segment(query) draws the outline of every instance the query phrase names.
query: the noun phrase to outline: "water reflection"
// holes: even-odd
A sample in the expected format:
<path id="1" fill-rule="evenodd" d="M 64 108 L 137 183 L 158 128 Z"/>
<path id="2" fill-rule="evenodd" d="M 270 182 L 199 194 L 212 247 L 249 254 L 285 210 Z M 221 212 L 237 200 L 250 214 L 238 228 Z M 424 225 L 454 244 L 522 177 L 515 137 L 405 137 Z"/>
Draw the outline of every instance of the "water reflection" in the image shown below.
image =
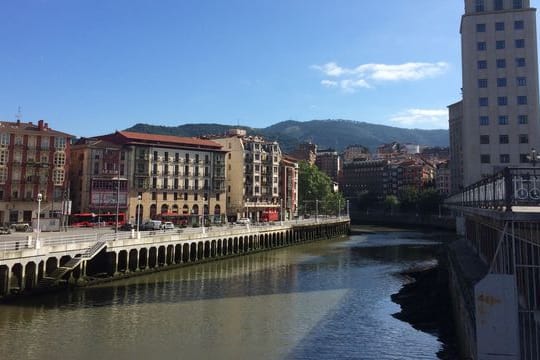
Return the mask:
<path id="1" fill-rule="evenodd" d="M 398 291 L 403 282 L 394 273 L 416 262 L 432 259 L 437 243 L 422 233 L 389 233 L 355 236 L 343 241 L 327 241 L 152 274 L 66 293 L 50 294 L 28 300 L 19 305 L 0 306 L 0 352 L 3 358 L 44 358 L 65 357 L 66 351 L 75 351 L 83 358 L 139 358 L 146 356 L 153 358 L 263 358 L 274 359 L 353 358 L 358 359 L 433 358 L 440 346 L 433 336 L 419 332 L 390 315 L 400 308 L 391 302 L 390 295 Z M 56 346 L 50 347 L 52 338 Z"/>

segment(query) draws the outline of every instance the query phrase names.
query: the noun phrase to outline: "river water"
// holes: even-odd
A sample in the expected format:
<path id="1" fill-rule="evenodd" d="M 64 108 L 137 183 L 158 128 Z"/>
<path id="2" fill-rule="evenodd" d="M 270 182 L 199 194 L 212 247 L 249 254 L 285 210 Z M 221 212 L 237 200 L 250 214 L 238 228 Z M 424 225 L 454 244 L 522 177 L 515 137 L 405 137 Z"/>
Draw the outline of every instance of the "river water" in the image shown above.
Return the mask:
<path id="1" fill-rule="evenodd" d="M 417 232 L 390 232 L 365 235 L 354 235 L 346 239 L 323 241 L 142 276 L 73 291 L 39 296 L 17 304 L 0 305 L 0 358 L 4 360 L 17 359 L 435 359 L 442 345 L 435 336 L 415 330 L 410 325 L 391 316 L 401 309 L 389 299 L 407 281 L 395 273 L 417 263 L 433 260 L 438 237 Z"/>

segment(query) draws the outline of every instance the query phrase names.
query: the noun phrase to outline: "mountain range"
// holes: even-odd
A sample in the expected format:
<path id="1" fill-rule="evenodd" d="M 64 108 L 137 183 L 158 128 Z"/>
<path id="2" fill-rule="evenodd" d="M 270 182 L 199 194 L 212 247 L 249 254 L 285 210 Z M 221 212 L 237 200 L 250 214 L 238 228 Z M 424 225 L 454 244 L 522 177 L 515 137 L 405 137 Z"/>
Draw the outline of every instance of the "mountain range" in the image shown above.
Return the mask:
<path id="1" fill-rule="evenodd" d="M 320 149 L 331 148 L 341 151 L 350 145 L 362 145 L 373 151 L 379 145 L 392 142 L 409 143 L 431 146 L 447 147 L 449 143 L 449 135 L 448 130 L 430 130 L 401 128 L 356 121 L 336 119 L 338 120 L 314 120 L 302 122 L 290 120 L 277 123 L 265 128 L 253 128 L 249 127 L 215 124 L 187 124 L 176 126 L 164 126 L 145 124 L 137 124 L 125 131 L 191 137 L 225 134 L 229 129 L 238 128 L 245 129 L 249 135 L 260 135 L 270 140 L 275 140 L 279 142 L 282 149 L 286 152 L 294 150 L 299 143 L 310 142 L 317 144 Z"/>

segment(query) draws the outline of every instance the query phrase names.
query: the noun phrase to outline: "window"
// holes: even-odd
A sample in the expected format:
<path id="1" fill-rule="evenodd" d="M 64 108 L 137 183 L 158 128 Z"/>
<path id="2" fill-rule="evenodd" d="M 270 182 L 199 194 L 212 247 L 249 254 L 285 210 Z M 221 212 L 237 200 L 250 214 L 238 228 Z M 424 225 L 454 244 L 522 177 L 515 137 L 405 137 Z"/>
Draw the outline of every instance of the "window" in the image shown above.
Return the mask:
<path id="1" fill-rule="evenodd" d="M 55 169 L 53 172 L 53 179 L 54 185 L 62 185 L 64 182 L 64 175 L 65 173 L 63 169 Z"/>
<path id="2" fill-rule="evenodd" d="M 525 86 L 527 85 L 526 78 L 527 77 L 517 77 L 516 82 L 517 82 L 517 86 Z"/>
<path id="3" fill-rule="evenodd" d="M 521 124 L 528 124 L 528 115 L 519 115 L 518 118 L 518 123 Z"/>
<path id="4" fill-rule="evenodd" d="M 486 42 L 478 42 L 477 45 L 477 50 L 480 51 L 485 51 L 486 49 Z"/>
<path id="5" fill-rule="evenodd" d="M 525 40 L 523 39 L 516 39 L 515 42 L 515 47 L 518 48 L 524 48 L 525 46 Z"/>
<path id="6" fill-rule="evenodd" d="M 504 49 L 505 47 L 505 41 L 503 40 L 498 40 L 500 41 L 496 41 L 496 49 Z"/>
<path id="7" fill-rule="evenodd" d="M 494 10 L 497 11 L 503 10 L 503 0 L 494 0 Z"/>
<path id="8" fill-rule="evenodd" d="M 505 68 L 506 66 L 506 60 L 504 59 L 498 59 L 497 58 L 496 63 L 497 68 Z"/>
<path id="9" fill-rule="evenodd" d="M 479 121 L 481 126 L 485 126 L 489 125 L 489 117 L 487 116 L 480 116 Z"/>
<path id="10" fill-rule="evenodd" d="M 488 106 L 488 98 L 486 97 L 483 97 L 479 98 L 479 106 L 486 107 L 484 106 Z"/>
<path id="11" fill-rule="evenodd" d="M 152 192 L 151 195 L 151 200 L 157 200 L 157 194 L 156 192 Z"/>
<path id="12" fill-rule="evenodd" d="M 499 125 L 507 125 L 508 123 L 508 117 L 505 115 L 501 115 L 498 117 L 498 121 Z"/>
<path id="13" fill-rule="evenodd" d="M 509 142 L 509 136 L 507 135 L 499 135 L 499 143 L 502 144 L 508 144 Z"/>
<path id="14" fill-rule="evenodd" d="M 56 137 L 54 138 L 55 148 L 58 149 L 64 149 L 66 146 L 66 138 L 62 137 Z"/>
<path id="15" fill-rule="evenodd" d="M 495 25 L 495 30 L 498 31 L 504 31 L 505 29 L 505 27 L 504 22 L 496 22 Z"/>
<path id="16" fill-rule="evenodd" d="M 524 21 L 522 20 L 518 20 L 514 21 L 514 29 L 517 30 L 523 30 L 524 28 Z M 485 30 L 485 25 L 484 27 L 484 32 Z"/>
<path id="17" fill-rule="evenodd" d="M 489 135 L 480 135 L 480 144 L 489 144 Z"/>
<path id="18" fill-rule="evenodd" d="M 529 143 L 528 134 L 520 134 L 519 137 L 519 143 L 521 144 L 525 144 Z"/>
<path id="19" fill-rule="evenodd" d="M 158 161 L 158 153 L 159 152 L 155 151 L 153 153 L 153 161 Z"/>
<path id="20" fill-rule="evenodd" d="M 480 69 L 486 69 L 487 67 L 487 61 L 485 60 L 479 60 L 477 63 L 477 68 Z"/>
<path id="21" fill-rule="evenodd" d="M 510 155 L 508 154 L 500 154 L 500 163 L 509 163 L 510 161 Z"/>
<path id="22" fill-rule="evenodd" d="M 478 12 L 483 12 L 485 8 L 484 5 L 484 0 L 476 0 L 475 3 L 475 11 Z"/>
<path id="23" fill-rule="evenodd" d="M 505 87 L 507 86 L 507 82 L 506 78 L 498 78 L 497 81 L 497 87 Z"/>
<path id="24" fill-rule="evenodd" d="M 488 154 L 482 154 L 480 157 L 481 163 L 482 163 L 486 164 L 485 163 L 489 164 L 490 162 L 490 155 Z"/>
<path id="25" fill-rule="evenodd" d="M 476 24 L 476 31 L 479 32 L 485 32 L 486 30 L 486 25 L 484 24 Z"/>
<path id="26" fill-rule="evenodd" d="M 0 136 L 0 145 L 5 146 L 9 145 L 10 139 L 10 135 L 7 133 L 1 133 Z"/>
<path id="27" fill-rule="evenodd" d="M 65 164 L 65 153 L 61 152 L 56 152 L 54 155 L 54 166 L 57 167 L 63 167 Z"/>
<path id="28" fill-rule="evenodd" d="M 167 200 L 167 192 L 163 192 L 163 200 Z"/>
<path id="29" fill-rule="evenodd" d="M 488 80 L 486 79 L 478 79 L 478 87 L 481 88 L 487 88 L 488 84 Z"/>
<path id="30" fill-rule="evenodd" d="M 524 67 L 526 65 L 525 58 L 516 58 L 516 66 L 519 67 Z"/>
<path id="31" fill-rule="evenodd" d="M 523 8 L 523 5 L 522 0 L 513 0 L 513 9 L 519 9 Z"/>
<path id="32" fill-rule="evenodd" d="M 484 0 L 476 0 L 475 3 L 475 11 L 478 12 L 483 12 L 485 8 L 484 5 Z"/>
<path id="33" fill-rule="evenodd" d="M 188 199 L 188 193 L 184 193 L 183 197 L 186 202 Z"/>
<path id="34" fill-rule="evenodd" d="M 518 95 L 517 100 L 518 105 L 526 105 L 527 103 L 527 96 L 519 96 Z"/>
<path id="35" fill-rule="evenodd" d="M 506 106 L 507 104 L 507 98 L 506 96 L 502 96 L 497 98 L 497 104 L 500 106 Z"/>

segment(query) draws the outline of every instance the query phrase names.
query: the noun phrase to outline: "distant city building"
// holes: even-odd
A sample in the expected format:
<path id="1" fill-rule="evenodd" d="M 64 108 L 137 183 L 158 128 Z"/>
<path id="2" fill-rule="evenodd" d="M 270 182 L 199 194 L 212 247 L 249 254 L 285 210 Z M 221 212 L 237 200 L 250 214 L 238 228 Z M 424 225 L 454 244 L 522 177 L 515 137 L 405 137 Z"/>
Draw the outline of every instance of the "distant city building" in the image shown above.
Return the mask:
<path id="1" fill-rule="evenodd" d="M 384 144 L 377 147 L 377 158 L 380 159 L 385 159 L 390 160 L 394 158 L 401 157 L 405 154 L 407 154 L 407 150 L 404 146 L 397 142 L 392 142 L 394 143 Z"/>
<path id="2" fill-rule="evenodd" d="M 365 161 L 356 161 L 345 163 L 343 169 L 342 180 L 340 184 L 341 189 L 345 197 L 350 198 L 356 198 L 368 193 L 369 193 L 381 199 L 385 195 L 385 189 L 383 179 L 383 174 L 387 171 L 388 161 L 386 160 L 369 160 Z"/>
<path id="3" fill-rule="evenodd" d="M 274 141 L 268 141 L 258 136 L 246 136 L 245 132 L 240 132 L 233 130 L 223 137 L 217 137 L 212 139 L 223 146 L 224 150 L 228 151 L 227 158 L 227 178 L 226 182 L 227 190 L 227 215 L 231 221 L 243 217 L 249 217 L 258 221 L 264 211 L 279 210 L 281 205 L 279 193 L 280 177 L 280 166 L 282 158 L 281 150 L 278 143 Z"/>
<path id="4" fill-rule="evenodd" d="M 463 168 L 464 164 L 463 145 L 463 100 L 449 106 L 449 126 L 450 148 L 450 181 L 451 187 L 450 192 L 455 193 L 459 191 L 463 188 L 463 183 L 464 179 L 463 176 L 464 172 Z"/>
<path id="5" fill-rule="evenodd" d="M 316 161 L 317 153 L 317 145 L 310 143 L 301 143 L 290 155 L 296 159 L 300 161 L 307 161 L 310 165 L 314 165 Z"/>
<path id="6" fill-rule="evenodd" d="M 438 163 L 436 170 L 436 179 L 435 183 L 437 191 L 441 194 L 446 195 L 451 194 L 451 177 L 450 172 L 449 161 Z"/>
<path id="7" fill-rule="evenodd" d="M 225 152 L 219 143 L 201 139 L 118 131 L 114 133 L 89 139 L 81 139 L 74 147 L 74 155 L 77 161 L 72 170 L 72 194 L 75 209 L 80 212 L 115 212 L 117 204 L 121 212 L 126 212 L 129 220 L 134 223 L 137 217 L 138 196 L 142 197 L 140 203 L 139 221 L 165 217 L 172 221 L 197 223 L 205 219 L 217 222 L 222 221 L 226 210 L 225 187 Z"/>
<path id="8" fill-rule="evenodd" d="M 539 134 L 538 71 L 536 28 L 536 9 L 531 8 L 529 0 L 512 1 L 508 0 L 495 1 L 473 0 L 465 0 L 465 11 L 460 26 L 462 49 L 462 105 L 456 104 L 450 106 L 450 132 L 453 137 L 451 146 L 460 148 L 452 150 L 452 180 L 454 188 L 469 185 L 507 166 L 520 166 L 528 162 L 527 156 L 532 148 L 538 148 L 540 144 Z M 454 182 L 454 177 L 461 169 L 460 180 Z M 454 128 L 461 126 L 459 130 Z"/>
<path id="9" fill-rule="evenodd" d="M 421 151 L 421 146 L 418 144 L 404 144 L 403 147 L 404 148 L 406 153 L 411 154 L 419 154 Z"/>
<path id="10" fill-rule="evenodd" d="M 298 160 L 284 154 L 280 166 L 280 178 L 279 195 L 283 202 L 282 205 L 284 213 L 282 219 L 289 220 L 296 216 L 298 211 L 298 183 L 299 169 Z"/>
<path id="11" fill-rule="evenodd" d="M 369 160 L 371 157 L 371 153 L 370 155 L 369 149 L 361 145 L 350 145 L 344 150 L 343 155 L 343 162 L 349 162 L 356 161 Z"/>
<path id="12" fill-rule="evenodd" d="M 339 182 L 340 174 L 341 176 L 342 163 L 340 155 L 333 149 L 326 149 L 322 150 L 318 150 L 315 164 L 320 170 L 326 174 L 335 182 Z"/>
<path id="13" fill-rule="evenodd" d="M 449 147 L 424 147 L 421 151 L 420 153 L 424 158 L 437 161 L 445 161 L 449 159 L 450 157 L 450 151 Z"/>
<path id="14" fill-rule="evenodd" d="M 31 222 L 33 218 L 37 218 L 37 205 L 38 194 L 42 194 L 41 209 L 41 217 L 59 217 L 62 212 L 63 201 L 67 199 L 67 193 L 69 181 L 68 174 L 71 157 L 71 135 L 51 129 L 44 120 L 39 120 L 37 124 L 23 122 L 19 120 L 15 122 L 0 122 L 0 222 L 4 223 Z"/>

